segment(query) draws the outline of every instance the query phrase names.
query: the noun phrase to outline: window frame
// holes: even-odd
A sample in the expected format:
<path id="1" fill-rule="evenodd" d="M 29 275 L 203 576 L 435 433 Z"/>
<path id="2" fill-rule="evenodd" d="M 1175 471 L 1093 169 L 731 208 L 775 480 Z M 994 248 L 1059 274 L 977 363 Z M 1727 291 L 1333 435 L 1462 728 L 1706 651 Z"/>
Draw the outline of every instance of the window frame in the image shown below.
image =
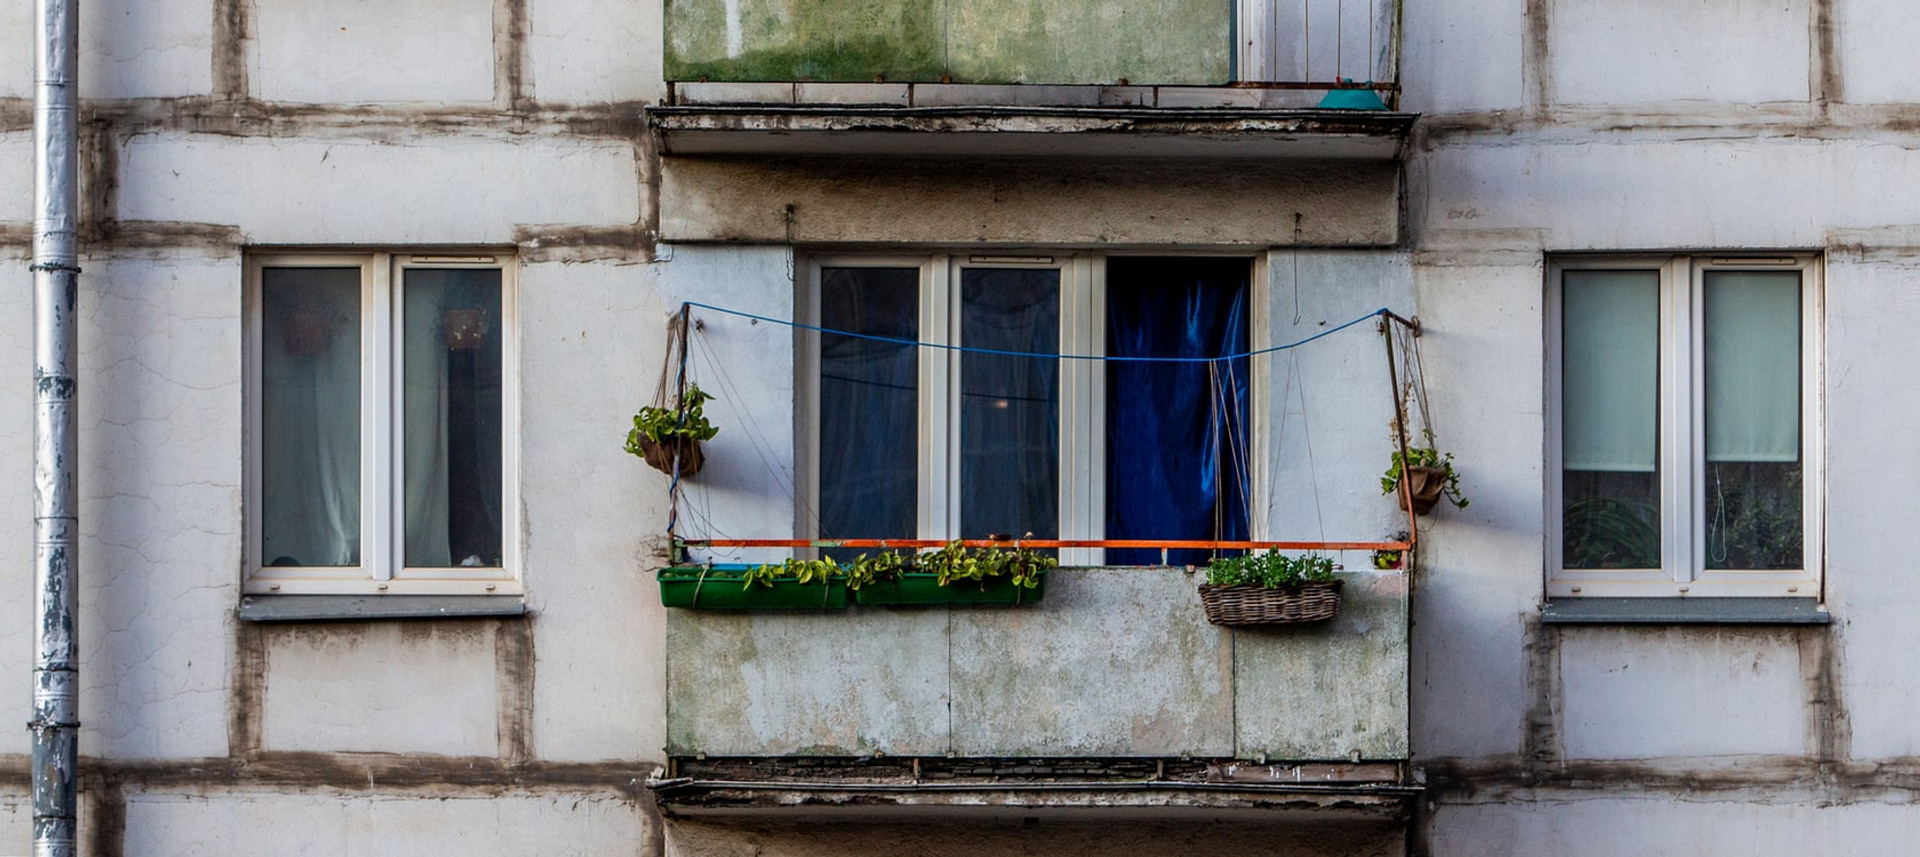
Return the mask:
<path id="1" fill-rule="evenodd" d="M 1708 253 L 1557 255 L 1546 264 L 1545 327 L 1545 586 L 1548 597 L 1698 597 L 1702 596 L 1824 598 L 1824 485 L 1823 394 L 1824 264 L 1818 253 Z M 1704 308 L 1706 274 L 1716 271 L 1794 271 L 1800 274 L 1800 408 L 1803 548 L 1801 568 L 1790 570 L 1707 569 L 1704 526 L 1706 463 Z M 1660 569 L 1564 569 L 1563 340 L 1564 274 L 1584 270 L 1634 270 L 1659 272 L 1659 301 L 1657 426 L 1661 540 Z"/>
<path id="2" fill-rule="evenodd" d="M 1148 252 L 1105 254 L 1069 250 L 1024 248 L 1015 250 L 885 253 L 827 252 L 805 255 L 795 281 L 795 314 L 800 323 L 819 328 L 821 276 L 823 268 L 912 268 L 920 271 L 920 340 L 940 345 L 955 343 L 961 314 L 961 272 L 968 268 L 1060 270 L 1060 354 L 1102 354 L 1106 352 L 1106 265 L 1107 255 L 1244 259 L 1249 268 L 1248 338 L 1252 344 L 1267 341 L 1268 253 Z M 1106 517 L 1106 372 L 1103 360 L 1066 360 L 1059 365 L 1059 539 L 1090 540 L 1104 538 Z M 960 526 L 960 360 L 953 350 L 922 347 L 919 360 L 917 539 L 954 538 Z M 801 538 L 821 538 L 817 528 L 818 488 L 820 333 L 801 327 L 795 335 L 797 498 L 794 527 Z M 1258 415 L 1265 404 L 1266 359 L 1252 360 L 1249 403 L 1249 526 L 1255 538 L 1265 538 L 1266 523 L 1254 510 L 1264 508 L 1267 444 Z M 1105 549 L 1077 548 L 1059 551 L 1063 566 L 1096 566 L 1104 563 Z"/>
<path id="3" fill-rule="evenodd" d="M 519 488 L 519 329 L 516 258 L 512 250 L 468 249 L 354 252 L 304 251 L 295 250 L 249 253 L 244 270 L 245 437 L 243 593 L 247 595 L 524 595 Z M 284 567 L 266 565 L 262 554 L 263 444 L 263 271 L 269 268 L 358 268 L 360 272 L 361 349 L 360 432 L 360 566 Z M 501 277 L 501 565 L 497 567 L 409 567 L 405 566 L 403 402 L 404 350 L 398 347 L 404 328 L 402 290 L 407 269 L 499 270 Z"/>

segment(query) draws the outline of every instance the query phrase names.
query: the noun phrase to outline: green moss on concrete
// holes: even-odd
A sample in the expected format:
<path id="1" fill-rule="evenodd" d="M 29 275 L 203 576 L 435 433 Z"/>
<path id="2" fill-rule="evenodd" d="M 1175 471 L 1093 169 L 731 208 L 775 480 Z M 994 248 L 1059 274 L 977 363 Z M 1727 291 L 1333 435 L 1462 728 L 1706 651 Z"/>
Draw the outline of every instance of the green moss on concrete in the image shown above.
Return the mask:
<path id="1" fill-rule="evenodd" d="M 727 0 L 666 0 L 665 71 L 669 80 L 772 81 L 937 81 L 949 76 L 954 82 L 1064 84 L 1114 83 L 1214 85 L 1231 79 L 1231 0 L 904 0 L 885 4 L 847 0 L 735 0 L 730 17 Z"/>
<path id="2" fill-rule="evenodd" d="M 740 52 L 730 55 L 726 5 L 720 0 L 668 0 L 665 70 L 669 80 L 778 81 L 833 81 L 866 82 L 881 78 L 904 81 L 938 80 L 945 73 L 941 0 L 903 0 L 886 3 L 854 3 L 843 0 L 737 0 Z"/>

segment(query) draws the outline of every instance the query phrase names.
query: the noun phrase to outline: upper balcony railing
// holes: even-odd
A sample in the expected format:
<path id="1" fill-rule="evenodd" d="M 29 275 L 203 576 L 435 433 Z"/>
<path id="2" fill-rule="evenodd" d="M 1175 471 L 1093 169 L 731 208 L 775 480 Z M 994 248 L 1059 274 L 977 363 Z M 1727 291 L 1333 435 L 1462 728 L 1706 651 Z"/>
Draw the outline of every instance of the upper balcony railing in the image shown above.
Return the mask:
<path id="1" fill-rule="evenodd" d="M 673 83 L 857 83 L 1234 88 L 1280 92 L 1359 88 L 1375 90 L 1390 107 L 1397 99 L 1400 0 L 938 0 L 874 3 L 867 0 L 669 0 L 666 7 L 664 76 Z M 1318 97 L 1302 94 L 1288 101 L 1256 106 L 1314 106 Z"/>

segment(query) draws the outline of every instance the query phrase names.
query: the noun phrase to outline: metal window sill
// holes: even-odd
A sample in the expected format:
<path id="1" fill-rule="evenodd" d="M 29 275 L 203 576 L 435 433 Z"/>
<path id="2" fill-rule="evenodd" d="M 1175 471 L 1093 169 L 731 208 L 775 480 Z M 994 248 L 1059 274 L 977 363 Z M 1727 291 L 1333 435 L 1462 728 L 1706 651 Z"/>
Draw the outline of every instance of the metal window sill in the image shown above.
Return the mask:
<path id="1" fill-rule="evenodd" d="M 1776 597 L 1671 597 L 1663 598 L 1583 597 L 1554 599 L 1546 603 L 1541 614 L 1542 624 L 1565 625 L 1622 625 L 1645 624 L 1682 625 L 1828 625 L 1834 618 L 1816 599 Z"/>
<path id="2" fill-rule="evenodd" d="M 247 622 L 305 622 L 425 619 L 493 618 L 520 616 L 527 613 L 525 597 L 515 595 L 253 595 L 243 597 L 238 608 L 239 620 Z"/>

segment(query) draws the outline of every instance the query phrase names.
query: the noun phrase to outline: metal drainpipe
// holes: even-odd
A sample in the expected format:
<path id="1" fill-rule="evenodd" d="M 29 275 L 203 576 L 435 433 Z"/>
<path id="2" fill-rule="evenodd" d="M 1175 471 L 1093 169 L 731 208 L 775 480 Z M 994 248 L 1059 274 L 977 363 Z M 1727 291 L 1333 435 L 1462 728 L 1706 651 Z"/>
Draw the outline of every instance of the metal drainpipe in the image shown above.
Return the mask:
<path id="1" fill-rule="evenodd" d="M 36 607 L 32 755 L 33 836 L 35 857 L 70 857 L 75 854 L 77 806 L 77 658 L 75 634 L 77 542 L 75 379 L 77 268 L 77 0 L 41 0 L 36 5 L 35 31 L 40 37 L 36 71 L 34 139 L 36 153 L 34 261 L 35 316 L 34 373 L 34 516 Z"/>

